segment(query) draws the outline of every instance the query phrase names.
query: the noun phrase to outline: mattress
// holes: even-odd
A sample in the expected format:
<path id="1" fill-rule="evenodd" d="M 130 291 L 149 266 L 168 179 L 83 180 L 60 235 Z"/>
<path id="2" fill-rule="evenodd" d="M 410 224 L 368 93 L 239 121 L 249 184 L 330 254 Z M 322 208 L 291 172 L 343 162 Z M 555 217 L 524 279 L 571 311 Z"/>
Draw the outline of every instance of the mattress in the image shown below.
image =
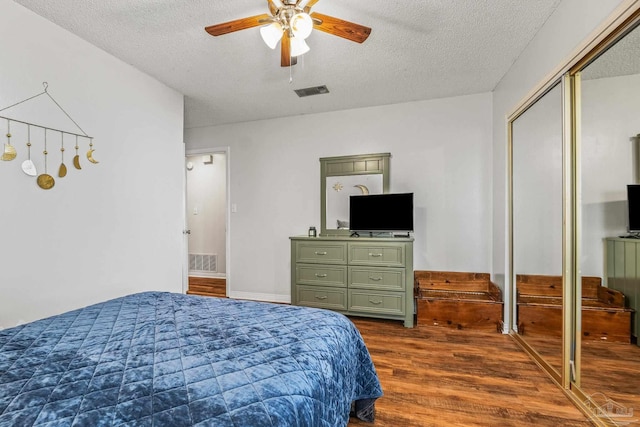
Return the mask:
<path id="1" fill-rule="evenodd" d="M 143 292 L 111 300 L 16 327 L 0 331 L 0 426 L 290 426 L 346 426 L 353 407 L 360 418 L 372 421 L 375 399 L 383 394 L 368 351 L 359 333 L 350 320 L 340 314 L 320 309 L 159 292 Z"/>

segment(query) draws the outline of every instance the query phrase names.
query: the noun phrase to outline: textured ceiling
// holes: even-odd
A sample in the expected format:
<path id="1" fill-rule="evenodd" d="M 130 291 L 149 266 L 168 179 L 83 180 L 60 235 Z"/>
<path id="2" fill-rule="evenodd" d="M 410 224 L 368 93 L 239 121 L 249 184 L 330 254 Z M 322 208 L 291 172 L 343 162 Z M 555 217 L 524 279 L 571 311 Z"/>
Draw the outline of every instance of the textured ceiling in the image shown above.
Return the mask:
<path id="1" fill-rule="evenodd" d="M 185 127 L 197 127 L 462 95 L 491 91 L 555 9 L 561 0 L 321 0 L 313 7 L 314 11 L 371 27 L 373 32 L 362 45 L 315 30 L 307 41 L 311 49 L 292 69 L 280 67 L 279 50 L 272 51 L 261 40 L 258 27 L 213 38 L 204 31 L 205 26 L 267 12 L 267 2 L 263 0 L 14 0 L 20 4 L 161 81 L 185 95 Z M 325 84 L 331 93 L 300 99 L 292 90 Z"/>
<path id="2" fill-rule="evenodd" d="M 640 74 L 640 27 L 636 27 L 606 51 L 598 57 L 582 71 L 582 78 L 586 80 Z"/>

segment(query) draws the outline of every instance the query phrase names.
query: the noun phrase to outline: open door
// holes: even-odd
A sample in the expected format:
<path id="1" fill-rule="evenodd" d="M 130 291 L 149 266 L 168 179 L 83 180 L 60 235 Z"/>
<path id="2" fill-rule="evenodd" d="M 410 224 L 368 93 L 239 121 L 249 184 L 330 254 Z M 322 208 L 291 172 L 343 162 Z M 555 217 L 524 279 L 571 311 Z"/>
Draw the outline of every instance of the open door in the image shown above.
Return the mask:
<path id="1" fill-rule="evenodd" d="M 185 194 L 186 224 L 185 230 L 186 248 L 185 293 L 205 296 L 226 297 L 228 293 L 228 195 L 228 149 L 212 149 L 201 152 L 187 151 L 185 160 L 186 186 Z"/>

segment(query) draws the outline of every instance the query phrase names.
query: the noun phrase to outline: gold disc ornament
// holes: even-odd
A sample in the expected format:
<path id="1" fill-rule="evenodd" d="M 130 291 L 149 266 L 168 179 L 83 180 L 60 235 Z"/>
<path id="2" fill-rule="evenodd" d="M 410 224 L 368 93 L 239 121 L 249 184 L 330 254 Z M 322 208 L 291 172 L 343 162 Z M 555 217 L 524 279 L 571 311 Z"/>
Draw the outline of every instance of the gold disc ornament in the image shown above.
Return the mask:
<path id="1" fill-rule="evenodd" d="M 44 158 L 44 162 L 45 172 L 37 177 L 37 183 L 40 188 L 45 189 L 51 189 L 55 185 L 55 181 L 53 177 L 47 173 L 47 137 L 46 139 L 47 133 L 45 128 L 44 145 L 44 152 L 43 150 Z"/>
<path id="2" fill-rule="evenodd" d="M 43 189 L 50 189 L 55 185 L 55 181 L 53 177 L 52 176 L 45 173 L 46 174 L 42 174 L 37 177 L 37 185 Z"/>

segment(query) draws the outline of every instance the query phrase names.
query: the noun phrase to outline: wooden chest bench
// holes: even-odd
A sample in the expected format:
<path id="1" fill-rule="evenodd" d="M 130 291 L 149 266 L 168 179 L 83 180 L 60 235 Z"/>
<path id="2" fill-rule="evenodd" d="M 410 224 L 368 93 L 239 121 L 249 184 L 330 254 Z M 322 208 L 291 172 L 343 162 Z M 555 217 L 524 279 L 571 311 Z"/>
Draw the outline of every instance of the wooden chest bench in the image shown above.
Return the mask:
<path id="1" fill-rule="evenodd" d="M 532 334 L 541 334 L 553 336 L 562 336 L 562 276 L 532 275 L 516 275 L 518 332 L 523 335 Z M 601 279 L 597 277 L 582 277 L 582 339 L 589 340 L 604 340 L 618 342 L 630 342 L 631 336 L 631 317 L 633 310 L 625 307 L 625 297 L 621 292 L 601 286 Z"/>
<path id="2" fill-rule="evenodd" d="M 502 332 L 503 304 L 501 290 L 491 281 L 488 273 L 451 272 L 442 271 L 414 271 L 417 318 L 417 325 L 445 326 L 460 329 L 488 330 Z"/>

